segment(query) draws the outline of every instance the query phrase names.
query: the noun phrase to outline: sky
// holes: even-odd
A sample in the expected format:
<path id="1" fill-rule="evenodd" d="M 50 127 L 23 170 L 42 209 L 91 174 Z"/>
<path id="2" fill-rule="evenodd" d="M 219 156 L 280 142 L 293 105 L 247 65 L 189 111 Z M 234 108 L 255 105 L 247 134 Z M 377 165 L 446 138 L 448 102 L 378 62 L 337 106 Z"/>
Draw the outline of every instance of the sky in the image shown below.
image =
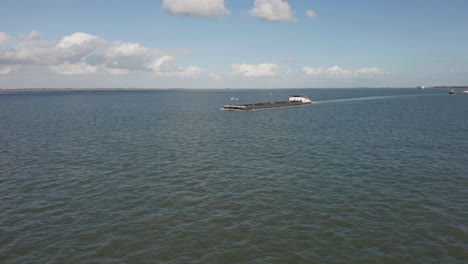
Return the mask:
<path id="1" fill-rule="evenodd" d="M 216 0 L 141 0 L 135 1 L 111 0 L 0 0 L 0 89 L 29 88 L 199 88 L 207 89 L 226 88 L 335 88 L 358 87 L 413 87 L 419 85 L 468 85 L 468 0 Z"/>

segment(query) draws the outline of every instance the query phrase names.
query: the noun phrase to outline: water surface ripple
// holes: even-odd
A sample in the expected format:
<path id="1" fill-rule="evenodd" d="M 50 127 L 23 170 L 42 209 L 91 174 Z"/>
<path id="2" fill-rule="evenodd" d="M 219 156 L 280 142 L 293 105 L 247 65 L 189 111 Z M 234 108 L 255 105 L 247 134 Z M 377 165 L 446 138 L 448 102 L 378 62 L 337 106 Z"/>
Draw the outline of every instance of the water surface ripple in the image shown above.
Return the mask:
<path id="1" fill-rule="evenodd" d="M 128 91 L 96 93 L 45 92 L 0 94 L 0 263 L 323 263 L 466 263 L 467 215 L 468 96 L 449 96 L 446 92 L 403 89 L 307 89 L 303 90 L 147 91 L 134 92 Z M 282 100 L 292 94 L 305 94 L 322 103 L 305 106 L 247 112 L 218 111 L 234 95 L 242 103 Z"/>

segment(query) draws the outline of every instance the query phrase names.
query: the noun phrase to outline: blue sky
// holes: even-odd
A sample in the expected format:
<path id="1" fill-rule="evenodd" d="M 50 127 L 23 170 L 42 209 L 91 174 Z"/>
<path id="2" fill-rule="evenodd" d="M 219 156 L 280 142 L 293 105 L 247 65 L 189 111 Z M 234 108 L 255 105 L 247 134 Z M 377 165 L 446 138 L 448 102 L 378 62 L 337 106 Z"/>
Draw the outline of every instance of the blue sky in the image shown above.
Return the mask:
<path id="1" fill-rule="evenodd" d="M 69 0 L 2 0 L 0 6 L 0 88 L 73 87 L 212 88 L 393 87 L 409 87 L 419 85 L 468 85 L 468 1 L 456 0 L 393 0 L 330 0 L 324 1 L 284 0 L 143 0 L 139 1 Z"/>

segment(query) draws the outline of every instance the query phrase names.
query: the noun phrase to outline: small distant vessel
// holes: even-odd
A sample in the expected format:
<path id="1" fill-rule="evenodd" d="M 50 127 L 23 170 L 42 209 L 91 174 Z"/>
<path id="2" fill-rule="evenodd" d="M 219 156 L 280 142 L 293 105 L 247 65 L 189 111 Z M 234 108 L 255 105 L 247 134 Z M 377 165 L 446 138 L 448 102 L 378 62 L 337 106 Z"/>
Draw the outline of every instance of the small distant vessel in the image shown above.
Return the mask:
<path id="1" fill-rule="evenodd" d="M 283 107 L 293 106 L 297 106 L 310 104 L 312 103 L 311 99 L 306 96 L 300 95 L 296 95 L 289 97 L 289 101 L 270 102 L 250 104 L 232 105 L 225 105 L 223 109 L 223 110 L 238 111 L 243 111 L 263 109 Z"/>
<path id="2" fill-rule="evenodd" d="M 420 89 L 450 89 L 452 90 L 448 93 L 451 94 L 468 94 L 468 86 L 434 86 L 430 87 L 424 86 L 418 86 L 415 88 Z"/>
<path id="3" fill-rule="evenodd" d="M 453 89 L 448 93 L 451 94 L 468 94 L 468 90 L 458 91 L 457 91 L 454 89 Z"/>

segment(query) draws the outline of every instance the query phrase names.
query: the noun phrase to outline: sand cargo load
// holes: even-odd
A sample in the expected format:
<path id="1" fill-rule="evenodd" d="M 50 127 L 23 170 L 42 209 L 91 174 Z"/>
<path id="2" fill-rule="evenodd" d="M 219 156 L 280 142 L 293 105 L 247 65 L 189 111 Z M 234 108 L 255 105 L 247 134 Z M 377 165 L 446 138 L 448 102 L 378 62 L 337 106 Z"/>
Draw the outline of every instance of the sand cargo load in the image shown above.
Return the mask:
<path id="1" fill-rule="evenodd" d="M 223 109 L 223 110 L 238 111 L 244 111 L 264 109 L 273 108 L 285 107 L 296 106 L 307 105 L 312 103 L 311 99 L 306 96 L 300 95 L 294 95 L 296 96 L 291 96 L 288 101 L 270 102 L 250 104 L 230 105 L 225 105 Z"/>

